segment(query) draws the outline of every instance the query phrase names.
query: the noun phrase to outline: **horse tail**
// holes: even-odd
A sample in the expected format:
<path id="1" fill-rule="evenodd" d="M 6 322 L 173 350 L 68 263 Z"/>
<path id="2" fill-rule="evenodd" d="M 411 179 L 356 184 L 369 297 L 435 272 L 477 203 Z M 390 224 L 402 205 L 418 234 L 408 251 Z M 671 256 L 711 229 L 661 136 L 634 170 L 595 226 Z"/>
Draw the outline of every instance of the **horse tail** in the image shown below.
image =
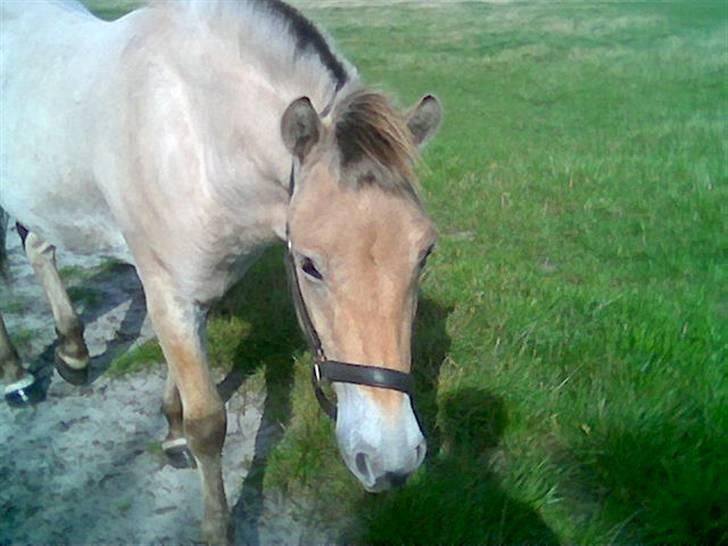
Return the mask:
<path id="1" fill-rule="evenodd" d="M 7 281 L 8 279 L 7 256 L 6 245 L 6 236 L 9 216 L 0 206 L 0 279 Z"/>

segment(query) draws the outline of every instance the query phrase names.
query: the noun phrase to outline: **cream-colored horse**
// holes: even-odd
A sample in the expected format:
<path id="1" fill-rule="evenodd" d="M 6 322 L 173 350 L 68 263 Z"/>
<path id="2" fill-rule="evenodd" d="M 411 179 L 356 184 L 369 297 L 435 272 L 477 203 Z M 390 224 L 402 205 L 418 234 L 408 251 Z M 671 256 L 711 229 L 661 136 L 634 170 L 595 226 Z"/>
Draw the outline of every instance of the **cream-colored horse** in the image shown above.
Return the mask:
<path id="1" fill-rule="evenodd" d="M 169 367 L 163 407 L 170 429 L 163 446 L 171 455 L 189 448 L 200 470 L 205 509 L 202 538 L 211 543 L 227 542 L 228 508 L 221 473 L 221 452 L 225 435 L 226 410 L 209 373 L 204 333 L 207 309 L 244 273 L 265 246 L 287 239 L 300 299 L 329 359 L 410 372 L 410 340 L 420 272 L 435 240 L 435 230 L 419 201 L 413 169 L 418 147 L 434 135 L 441 119 L 439 101 L 428 95 L 406 114 L 398 114 L 382 94 L 366 89 L 349 63 L 337 56 L 316 28 L 294 9 L 277 0 L 196 0 L 153 3 L 112 23 L 101 22 L 76 3 L 35 1 L 0 3 L 0 120 L 0 206 L 19 222 L 26 251 L 49 297 L 60 339 L 56 357 L 60 373 L 72 381 L 81 381 L 89 360 L 80 325 L 54 267 L 54 247 L 112 255 L 135 265 L 144 287 L 149 314 Z M 334 386 L 338 402 L 336 434 L 344 462 L 368 490 L 379 491 L 404 480 L 423 460 L 426 444 L 406 392 L 338 381 Z M 0 319 L 0 364 L 9 401 L 20 402 L 33 393 L 34 377 L 22 368 Z"/>

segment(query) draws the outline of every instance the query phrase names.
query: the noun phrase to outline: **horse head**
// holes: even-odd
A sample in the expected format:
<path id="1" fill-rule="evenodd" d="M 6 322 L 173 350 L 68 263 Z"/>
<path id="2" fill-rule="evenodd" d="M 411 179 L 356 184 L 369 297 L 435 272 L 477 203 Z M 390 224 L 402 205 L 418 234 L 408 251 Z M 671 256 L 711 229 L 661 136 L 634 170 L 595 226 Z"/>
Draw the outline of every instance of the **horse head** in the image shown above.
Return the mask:
<path id="1" fill-rule="evenodd" d="M 436 239 L 436 231 L 419 198 L 414 168 L 419 149 L 438 131 L 441 115 L 440 101 L 428 95 L 406 114 L 397 113 L 382 94 L 360 89 L 340 99 L 329 114 L 321 118 L 307 98 L 296 99 L 283 114 L 281 125 L 282 138 L 293 157 L 287 227 L 290 272 L 299 318 L 315 352 L 317 373 L 329 378 L 336 396 L 335 416 L 337 441 L 345 463 L 368 491 L 378 492 L 400 484 L 421 465 L 426 453 L 426 442 L 411 401 L 411 341 L 420 277 Z"/>

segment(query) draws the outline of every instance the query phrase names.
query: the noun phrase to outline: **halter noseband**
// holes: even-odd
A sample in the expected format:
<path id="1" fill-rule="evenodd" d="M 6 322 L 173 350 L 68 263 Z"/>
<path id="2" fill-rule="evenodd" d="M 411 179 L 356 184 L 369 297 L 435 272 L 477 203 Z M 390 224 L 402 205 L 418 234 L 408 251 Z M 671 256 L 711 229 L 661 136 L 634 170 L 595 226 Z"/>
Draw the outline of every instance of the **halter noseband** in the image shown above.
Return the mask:
<path id="1" fill-rule="evenodd" d="M 327 359 L 321 340 L 312 322 L 302 294 L 290 237 L 289 225 L 286 224 L 287 255 L 286 260 L 289 277 L 296 310 L 303 329 L 314 354 L 314 364 L 312 370 L 312 382 L 315 394 L 320 406 L 327 415 L 336 421 L 337 409 L 336 403 L 329 400 L 323 389 L 324 381 L 355 384 L 399 391 L 409 395 L 411 401 L 414 388 L 414 380 L 410 374 L 390 369 L 374 366 L 335 361 Z M 291 167 L 289 190 L 289 197 L 293 196 L 295 182 L 294 173 L 294 163 Z"/>

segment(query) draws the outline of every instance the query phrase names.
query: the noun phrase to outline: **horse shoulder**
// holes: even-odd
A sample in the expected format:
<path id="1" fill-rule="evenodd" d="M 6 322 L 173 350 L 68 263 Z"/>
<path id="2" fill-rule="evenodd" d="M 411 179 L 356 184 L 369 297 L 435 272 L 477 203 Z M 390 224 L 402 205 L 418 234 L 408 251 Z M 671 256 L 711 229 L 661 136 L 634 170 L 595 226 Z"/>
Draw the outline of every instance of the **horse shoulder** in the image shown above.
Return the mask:
<path id="1" fill-rule="evenodd" d="M 180 292 L 201 301 L 215 301 L 244 273 L 260 251 L 278 238 L 275 227 L 283 224 L 287 193 L 243 145 L 236 149 L 235 138 L 229 134 L 223 135 L 210 128 L 208 118 L 201 119 L 199 105 L 195 101 L 195 92 L 172 66 L 162 63 L 156 65 L 153 76 L 144 73 L 136 79 L 136 98 L 126 107 L 129 111 L 123 131 L 132 144 L 127 148 L 126 175 L 116 180 L 113 204 L 122 223 L 138 267 L 164 271 L 178 287 Z"/>

